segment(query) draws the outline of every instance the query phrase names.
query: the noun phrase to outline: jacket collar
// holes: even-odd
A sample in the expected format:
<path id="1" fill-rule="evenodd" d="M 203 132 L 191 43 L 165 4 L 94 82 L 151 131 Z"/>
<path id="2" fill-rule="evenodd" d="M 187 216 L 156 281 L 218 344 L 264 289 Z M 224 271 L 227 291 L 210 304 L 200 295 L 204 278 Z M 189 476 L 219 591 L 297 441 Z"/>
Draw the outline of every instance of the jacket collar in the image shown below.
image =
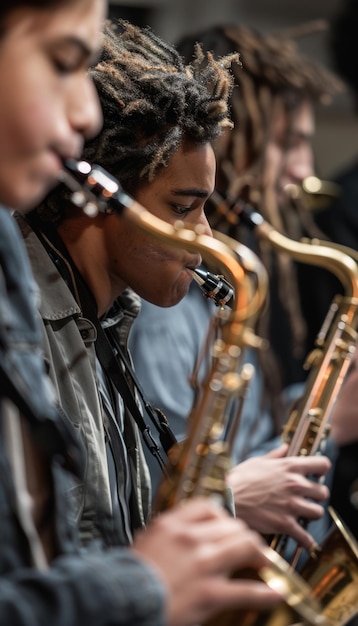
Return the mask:
<path id="1" fill-rule="evenodd" d="M 22 216 L 16 213 L 15 218 L 18 224 L 23 237 L 32 268 L 33 275 L 39 287 L 41 295 L 41 300 L 39 306 L 40 315 L 43 319 L 53 321 L 67 318 L 67 317 L 81 314 L 81 310 L 66 283 L 58 270 L 29 224 Z"/>
<path id="2" fill-rule="evenodd" d="M 78 316 L 82 314 L 81 310 L 72 293 L 65 281 L 29 224 L 22 216 L 16 213 L 15 218 L 20 228 L 26 246 L 34 277 L 41 293 L 41 300 L 38 308 L 43 319 L 53 321 L 67 318 L 74 315 Z M 105 327 L 116 325 L 123 320 L 123 316 L 134 319 L 140 311 L 140 298 L 131 288 L 127 288 L 111 307 L 101 321 Z"/>

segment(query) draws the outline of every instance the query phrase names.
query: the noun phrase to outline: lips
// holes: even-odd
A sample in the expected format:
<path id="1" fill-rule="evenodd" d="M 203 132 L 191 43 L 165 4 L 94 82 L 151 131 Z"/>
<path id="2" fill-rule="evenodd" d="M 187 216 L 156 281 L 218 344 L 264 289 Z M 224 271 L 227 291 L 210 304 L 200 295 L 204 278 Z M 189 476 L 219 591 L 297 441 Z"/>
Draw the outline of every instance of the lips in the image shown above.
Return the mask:
<path id="1" fill-rule="evenodd" d="M 201 255 L 196 255 L 190 262 L 185 264 L 185 267 L 190 270 L 193 271 L 199 266 L 201 265 L 202 261 Z"/>
<path id="2" fill-rule="evenodd" d="M 71 159 L 76 160 L 80 159 L 83 150 L 84 140 L 81 134 L 77 133 L 66 140 L 54 142 L 49 147 L 51 153 L 61 162 L 62 168 L 67 159 Z"/>
<path id="3" fill-rule="evenodd" d="M 47 159 L 47 163 L 46 174 L 52 178 L 56 178 L 59 172 L 62 168 L 62 160 L 59 155 L 55 152 L 50 152 L 48 155 Z"/>

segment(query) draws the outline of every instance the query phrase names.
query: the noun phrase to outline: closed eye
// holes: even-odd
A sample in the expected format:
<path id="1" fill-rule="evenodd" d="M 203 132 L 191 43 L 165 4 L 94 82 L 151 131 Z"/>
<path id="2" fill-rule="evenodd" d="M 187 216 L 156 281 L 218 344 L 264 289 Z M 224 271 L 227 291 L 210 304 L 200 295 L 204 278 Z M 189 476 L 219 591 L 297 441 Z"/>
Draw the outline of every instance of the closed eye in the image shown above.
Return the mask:
<path id="1" fill-rule="evenodd" d="M 83 67 L 77 61 L 75 62 L 59 59 L 54 59 L 54 65 L 58 73 L 61 74 L 65 75 L 67 74 L 71 74 L 75 72 L 81 67 Z"/>
<path id="2" fill-rule="evenodd" d="M 186 206 L 172 203 L 171 206 L 172 209 L 177 215 L 184 216 L 188 214 L 193 210 L 194 210 L 194 207 L 190 206 Z"/>

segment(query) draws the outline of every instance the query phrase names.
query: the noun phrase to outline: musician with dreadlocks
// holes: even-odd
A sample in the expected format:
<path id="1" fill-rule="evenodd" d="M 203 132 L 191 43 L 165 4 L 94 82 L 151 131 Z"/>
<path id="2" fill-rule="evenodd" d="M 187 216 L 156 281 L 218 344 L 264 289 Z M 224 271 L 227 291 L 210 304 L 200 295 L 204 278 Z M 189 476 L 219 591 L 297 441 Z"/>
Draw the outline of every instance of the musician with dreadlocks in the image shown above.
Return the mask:
<path id="1" fill-rule="evenodd" d="M 84 546 L 105 543 L 107 554 L 119 552 L 112 546 L 122 546 L 122 581 L 118 589 L 108 577 L 107 584 L 123 606 L 111 623 L 184 626 L 202 623 L 220 609 L 232 607 L 270 607 L 281 599 L 262 582 L 250 580 L 229 580 L 229 574 L 244 567 L 258 568 L 266 564 L 262 538 L 208 499 L 194 499 L 150 520 L 150 487 L 140 431 L 144 423 L 143 442 L 150 438 L 135 400 L 130 362 L 126 345 L 128 332 L 138 309 L 139 299 L 133 291 L 161 306 L 174 305 L 185 295 L 192 279 L 192 270 L 201 262 L 200 255 L 157 242 L 136 225 L 112 212 L 90 217 L 72 203 L 61 186 L 25 218 L 17 216 L 41 296 L 40 313 L 43 322 L 48 372 L 54 383 L 60 402 L 84 441 L 86 452 L 86 476 L 73 489 L 76 500 L 73 513 Z M 215 61 L 210 54 L 201 69 L 186 68 L 177 52 L 150 32 L 122 22 L 119 34 L 107 27 L 100 61 L 90 70 L 103 108 L 103 131 L 84 146 L 83 159 L 98 162 L 121 181 L 124 188 L 155 215 L 171 223 L 179 219 L 201 225 L 205 233 L 211 233 L 202 207 L 214 189 L 215 159 L 211 144 L 231 123 L 228 114 L 228 99 L 233 82 L 229 68 L 237 54 Z"/>
<path id="2" fill-rule="evenodd" d="M 312 535 L 304 534 L 296 518 L 317 519 L 323 515 L 323 508 L 316 503 L 327 498 L 328 490 L 312 492 L 313 484 L 306 476 L 325 472 L 317 458 L 285 458 L 286 447 L 279 445 L 279 434 L 286 415 L 282 391 L 303 380 L 302 361 L 307 349 L 305 342 L 305 323 L 300 307 L 300 297 L 296 267 L 287 257 L 281 256 L 256 243 L 235 215 L 223 216 L 217 209 L 215 199 L 232 201 L 239 197 L 253 204 L 276 229 L 296 239 L 303 235 L 303 226 L 313 234 L 313 224 L 298 199 L 293 202 L 286 192 L 287 185 L 299 186 L 304 178 L 314 172 L 311 141 L 314 130 L 313 104 L 317 102 L 327 102 L 339 87 L 339 81 L 326 71 L 300 55 L 293 41 L 279 36 L 264 36 L 244 26 L 217 26 L 184 38 L 179 44 L 179 49 L 188 63 L 192 59 L 196 43 L 220 56 L 239 50 L 241 63 L 233 66 L 235 84 L 230 101 L 234 130 L 221 136 L 214 144 L 217 159 L 216 192 L 207 205 L 207 212 L 211 225 L 250 246 L 264 260 L 270 276 L 270 304 L 259 328 L 259 334 L 270 339 L 271 348 L 259 354 L 248 351 L 247 358 L 255 364 L 256 374 L 247 392 L 235 446 L 235 462 L 240 462 L 229 475 L 234 490 L 237 512 L 260 532 L 285 532 L 307 547 L 312 543 Z M 186 417 L 196 398 L 192 372 L 202 378 L 206 363 L 201 361 L 201 353 L 212 317 L 212 307 L 193 286 L 187 297 L 174 308 L 162 310 L 144 301 L 131 336 L 131 348 L 136 367 L 149 400 L 164 409 L 178 438 L 184 437 Z M 152 473 L 155 478 L 156 468 L 151 464 Z M 307 498 L 313 497 L 317 501 L 308 503 Z"/>

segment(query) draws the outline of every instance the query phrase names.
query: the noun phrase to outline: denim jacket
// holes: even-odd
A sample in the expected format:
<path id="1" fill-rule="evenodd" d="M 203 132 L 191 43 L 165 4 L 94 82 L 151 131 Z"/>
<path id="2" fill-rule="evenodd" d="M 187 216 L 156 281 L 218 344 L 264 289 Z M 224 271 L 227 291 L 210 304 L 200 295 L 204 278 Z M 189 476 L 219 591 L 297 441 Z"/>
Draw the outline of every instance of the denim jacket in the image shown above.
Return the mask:
<path id="1" fill-rule="evenodd" d="M 118 548 L 105 552 L 98 550 L 79 550 L 74 527 L 71 523 L 67 503 L 67 485 L 69 474 L 64 465 L 68 450 L 71 458 L 82 458 L 76 452 L 77 438 L 65 417 L 55 407 L 53 390 L 45 375 L 40 341 L 42 334 L 34 306 L 36 291 L 21 238 L 16 225 L 9 212 L 0 207 L 0 337 L 1 369 L 0 436 L 0 625 L 15 626 L 78 626 L 84 623 L 88 626 L 161 626 L 164 622 L 164 590 L 153 570 L 140 561 L 127 548 Z M 24 411 L 24 417 L 29 423 L 33 440 L 46 454 L 48 469 L 53 478 L 53 492 L 57 547 L 57 556 L 45 571 L 35 569 L 31 563 L 28 541 L 17 513 L 14 485 L 3 437 L 3 401 L 9 398 Z"/>

